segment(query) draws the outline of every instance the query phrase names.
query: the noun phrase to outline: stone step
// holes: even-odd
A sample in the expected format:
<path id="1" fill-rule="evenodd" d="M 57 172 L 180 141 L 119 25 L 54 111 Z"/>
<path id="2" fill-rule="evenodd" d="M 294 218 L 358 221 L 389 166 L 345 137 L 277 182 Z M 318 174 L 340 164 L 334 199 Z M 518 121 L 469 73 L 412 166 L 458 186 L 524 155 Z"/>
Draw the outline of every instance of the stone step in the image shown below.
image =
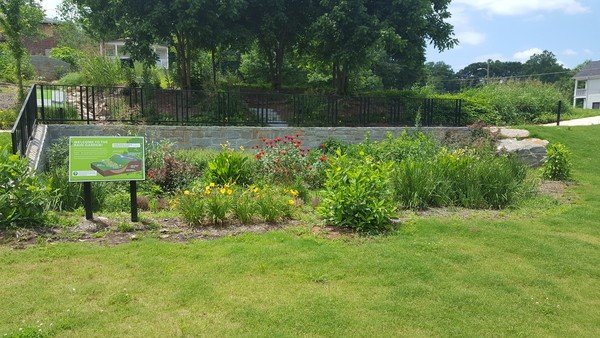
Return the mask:
<path id="1" fill-rule="evenodd" d="M 529 138 L 531 133 L 527 130 L 519 129 L 504 128 L 500 127 L 490 127 L 489 130 L 491 133 L 496 134 L 499 138 L 504 139 L 513 139 L 511 138 L 522 139 Z"/>
<path id="2" fill-rule="evenodd" d="M 27 148 L 26 155 L 29 161 L 29 165 L 31 169 L 39 172 L 43 171 L 45 163 L 45 158 L 44 154 L 47 143 L 47 126 L 45 125 L 38 124 L 29 143 Z"/>

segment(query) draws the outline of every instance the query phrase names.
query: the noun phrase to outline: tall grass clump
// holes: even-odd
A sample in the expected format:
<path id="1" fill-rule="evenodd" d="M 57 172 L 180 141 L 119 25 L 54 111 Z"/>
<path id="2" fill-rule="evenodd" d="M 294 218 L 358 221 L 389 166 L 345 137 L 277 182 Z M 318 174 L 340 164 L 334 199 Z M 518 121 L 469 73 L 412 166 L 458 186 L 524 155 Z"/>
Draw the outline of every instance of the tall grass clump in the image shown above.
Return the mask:
<path id="1" fill-rule="evenodd" d="M 469 208 L 487 208 L 498 209 L 506 207 L 513 203 L 524 189 L 524 182 L 527 168 L 511 156 L 500 156 L 490 153 L 468 151 L 461 149 L 452 151 L 444 148 L 430 160 L 406 159 L 397 164 L 393 179 L 395 195 L 402 207 L 412 209 L 423 209 L 428 207 L 457 206 Z"/>

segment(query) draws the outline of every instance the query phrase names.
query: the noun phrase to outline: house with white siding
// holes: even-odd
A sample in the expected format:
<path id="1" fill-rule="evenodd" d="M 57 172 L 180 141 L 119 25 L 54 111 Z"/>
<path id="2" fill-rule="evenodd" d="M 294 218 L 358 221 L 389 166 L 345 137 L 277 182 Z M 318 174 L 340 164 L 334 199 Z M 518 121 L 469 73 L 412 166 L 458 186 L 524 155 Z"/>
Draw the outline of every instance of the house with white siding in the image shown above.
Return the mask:
<path id="1" fill-rule="evenodd" d="M 587 64 L 580 72 L 575 75 L 574 80 L 575 78 L 574 98 L 573 103 L 574 107 L 579 106 L 585 109 L 600 109 L 600 61 L 592 61 Z"/>
<path id="2" fill-rule="evenodd" d="M 101 43 L 100 48 L 101 55 L 103 55 L 110 58 L 122 60 L 129 60 L 130 56 L 125 49 L 126 40 L 117 40 Z M 154 51 L 158 58 L 156 62 L 156 67 L 159 68 L 169 69 L 169 55 L 167 46 L 155 44 L 151 46 L 152 50 Z"/>

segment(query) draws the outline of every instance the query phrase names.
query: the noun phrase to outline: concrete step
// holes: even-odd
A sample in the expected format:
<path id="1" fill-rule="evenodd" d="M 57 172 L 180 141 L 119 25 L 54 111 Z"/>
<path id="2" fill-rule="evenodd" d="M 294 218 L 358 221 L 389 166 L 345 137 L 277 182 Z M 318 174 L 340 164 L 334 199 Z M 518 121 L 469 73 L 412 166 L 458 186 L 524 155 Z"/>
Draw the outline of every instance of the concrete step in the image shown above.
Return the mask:
<path id="1" fill-rule="evenodd" d="M 47 145 L 47 126 L 38 124 L 28 145 L 26 153 L 26 157 L 28 158 L 30 168 L 38 172 L 42 172 L 44 170 L 45 160 L 45 149 Z"/>

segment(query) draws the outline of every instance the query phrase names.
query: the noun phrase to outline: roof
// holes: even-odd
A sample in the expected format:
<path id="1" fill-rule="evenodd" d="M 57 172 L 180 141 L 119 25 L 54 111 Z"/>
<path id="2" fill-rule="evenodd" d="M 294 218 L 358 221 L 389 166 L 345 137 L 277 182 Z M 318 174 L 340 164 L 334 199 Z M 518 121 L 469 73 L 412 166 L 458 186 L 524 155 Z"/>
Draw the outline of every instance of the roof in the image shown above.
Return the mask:
<path id="1" fill-rule="evenodd" d="M 600 77 L 600 61 L 592 61 L 586 64 L 586 66 L 582 68 L 582 70 L 575 75 L 575 78 L 580 79 L 578 78 Z"/>

